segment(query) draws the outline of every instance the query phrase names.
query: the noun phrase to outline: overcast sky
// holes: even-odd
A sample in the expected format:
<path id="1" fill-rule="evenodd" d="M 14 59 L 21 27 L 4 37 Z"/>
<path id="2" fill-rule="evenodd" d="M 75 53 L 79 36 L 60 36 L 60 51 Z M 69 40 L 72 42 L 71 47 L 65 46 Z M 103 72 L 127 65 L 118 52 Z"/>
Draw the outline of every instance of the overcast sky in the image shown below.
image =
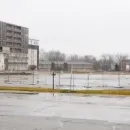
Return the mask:
<path id="1" fill-rule="evenodd" d="M 103 53 L 126 53 L 130 54 L 130 0 L 0 0 L 0 20 L 17 24 L 28 27 L 30 30 L 30 37 L 40 40 L 40 47 L 47 51 L 53 49 L 62 51 L 69 54 L 76 53 L 80 55 L 88 54 L 92 54 L 98 56 Z"/>

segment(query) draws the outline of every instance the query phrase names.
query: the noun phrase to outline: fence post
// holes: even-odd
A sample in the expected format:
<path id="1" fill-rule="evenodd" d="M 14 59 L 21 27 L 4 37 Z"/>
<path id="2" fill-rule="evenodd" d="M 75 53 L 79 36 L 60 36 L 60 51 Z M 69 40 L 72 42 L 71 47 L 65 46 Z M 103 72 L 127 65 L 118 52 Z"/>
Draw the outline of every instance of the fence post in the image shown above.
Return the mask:
<path id="1" fill-rule="evenodd" d="M 118 70 L 118 87 L 120 87 L 120 72 Z"/>

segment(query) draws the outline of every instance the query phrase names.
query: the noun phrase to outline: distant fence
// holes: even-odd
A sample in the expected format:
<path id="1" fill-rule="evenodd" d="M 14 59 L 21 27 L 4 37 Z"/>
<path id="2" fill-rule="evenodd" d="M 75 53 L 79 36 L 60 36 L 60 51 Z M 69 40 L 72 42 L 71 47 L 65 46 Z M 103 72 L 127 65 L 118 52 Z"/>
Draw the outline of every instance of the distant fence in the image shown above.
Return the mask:
<path id="1" fill-rule="evenodd" d="M 55 87 L 58 88 L 74 89 L 85 89 L 94 88 L 98 89 L 102 88 L 106 89 L 113 88 L 130 88 L 130 75 L 116 74 L 118 75 L 102 74 L 91 74 L 93 73 L 85 74 L 71 74 L 57 73 L 55 77 Z M 43 74 L 25 75 L 6 75 L 4 79 L 5 83 L 8 84 L 22 84 L 26 85 L 31 84 L 43 86 L 48 85 L 52 85 L 52 77 L 51 73 L 47 74 Z"/>

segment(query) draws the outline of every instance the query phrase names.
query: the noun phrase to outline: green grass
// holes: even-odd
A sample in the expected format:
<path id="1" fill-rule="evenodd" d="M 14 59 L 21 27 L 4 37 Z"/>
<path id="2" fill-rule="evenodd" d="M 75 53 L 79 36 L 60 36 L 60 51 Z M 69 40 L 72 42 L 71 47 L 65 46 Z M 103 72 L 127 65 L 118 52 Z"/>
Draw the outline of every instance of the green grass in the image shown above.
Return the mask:
<path id="1" fill-rule="evenodd" d="M 87 90 L 76 90 L 60 89 L 54 89 L 54 90 L 51 88 L 46 88 L 34 87 L 30 87 L 26 86 L 28 87 L 24 86 L 26 87 L 14 86 L 15 87 L 7 86 L 0 86 L 0 90 L 16 91 L 23 91 L 38 92 L 50 92 L 55 93 L 53 92 L 58 93 L 70 93 L 85 94 L 103 94 L 118 95 L 130 95 L 130 89 L 117 89 L 111 90 L 113 89 L 103 90 L 89 90 L 91 89 Z"/>

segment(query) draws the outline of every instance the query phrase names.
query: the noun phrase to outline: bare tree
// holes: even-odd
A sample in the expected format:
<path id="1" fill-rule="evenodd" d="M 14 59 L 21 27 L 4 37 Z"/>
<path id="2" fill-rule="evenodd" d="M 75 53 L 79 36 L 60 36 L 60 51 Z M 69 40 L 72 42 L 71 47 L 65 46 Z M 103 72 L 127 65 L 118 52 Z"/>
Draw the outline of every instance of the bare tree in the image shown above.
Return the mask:
<path id="1" fill-rule="evenodd" d="M 61 51 L 56 51 L 52 50 L 52 51 L 47 52 L 45 57 L 46 57 L 47 60 L 52 62 L 55 61 L 65 61 L 66 57 L 66 55 L 65 54 L 60 52 Z"/>
<path id="2" fill-rule="evenodd" d="M 114 56 L 110 54 L 104 54 L 101 56 L 100 63 L 101 65 L 103 70 L 109 71 L 108 70 L 110 71 L 111 69 L 111 67 L 114 63 Z"/>
<path id="3" fill-rule="evenodd" d="M 126 54 L 117 54 L 116 56 L 115 54 L 116 63 L 120 64 L 122 61 L 127 59 L 128 57 L 128 55 Z"/>
<path id="4" fill-rule="evenodd" d="M 36 65 L 30 65 L 29 68 L 30 70 L 34 71 L 36 69 Z"/>
<path id="5" fill-rule="evenodd" d="M 94 56 L 90 55 L 85 55 L 83 59 L 84 59 L 85 62 L 93 63 L 97 60 L 96 59 Z"/>
<path id="6" fill-rule="evenodd" d="M 79 61 L 80 58 L 79 57 L 77 54 L 72 54 L 74 55 L 70 55 L 68 58 L 68 61 Z"/>
<path id="7" fill-rule="evenodd" d="M 96 71 L 101 70 L 101 65 L 99 60 L 96 60 L 93 64 L 93 69 Z"/>
<path id="8" fill-rule="evenodd" d="M 119 70 L 122 70 L 122 64 L 123 60 L 124 60 L 128 59 L 128 55 L 126 54 L 116 54 L 115 57 L 116 64 L 120 65 L 119 66 Z"/>
<path id="9" fill-rule="evenodd" d="M 86 62 L 93 63 L 97 60 L 96 59 L 94 56 L 90 55 L 80 56 L 76 54 L 74 54 L 68 57 L 69 62 L 70 61 L 82 61 Z"/>
<path id="10" fill-rule="evenodd" d="M 76 54 L 71 55 L 70 54 L 67 58 L 65 54 L 61 52 L 56 50 L 56 51 L 54 50 L 47 52 L 44 51 L 44 49 L 41 49 L 40 52 L 40 57 L 39 55 L 40 60 L 47 60 L 52 62 L 56 61 L 58 64 L 58 61 L 67 61 L 65 60 L 72 61 L 81 61 L 88 62 L 93 64 L 93 68 L 96 70 L 102 70 L 100 69 L 108 71 L 112 69 L 110 68 L 115 65 L 118 65 L 120 71 L 122 68 L 122 61 L 128 58 L 128 55 L 124 54 L 118 54 L 114 55 L 108 54 L 103 54 L 99 60 L 97 60 L 94 56 L 90 55 L 88 55 L 80 56 Z"/>

